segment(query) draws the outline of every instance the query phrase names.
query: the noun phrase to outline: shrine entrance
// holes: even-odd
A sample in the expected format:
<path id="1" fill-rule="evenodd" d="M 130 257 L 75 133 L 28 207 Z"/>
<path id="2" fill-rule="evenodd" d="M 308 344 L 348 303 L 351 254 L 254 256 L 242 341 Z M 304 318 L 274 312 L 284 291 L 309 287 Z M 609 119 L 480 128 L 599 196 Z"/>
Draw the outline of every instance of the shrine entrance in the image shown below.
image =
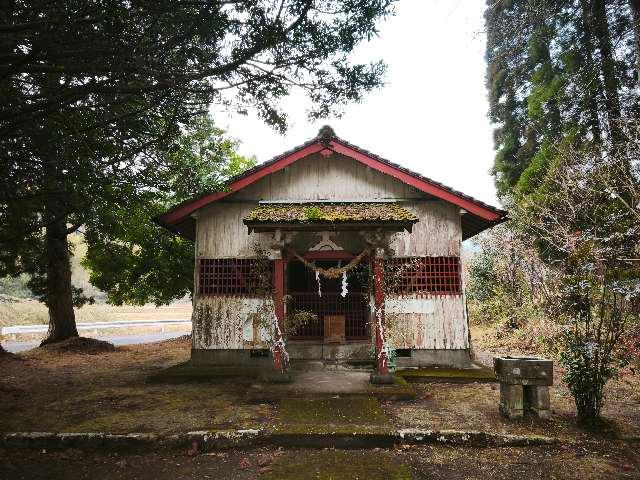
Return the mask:
<path id="1" fill-rule="evenodd" d="M 290 339 L 296 341 L 319 341 L 329 345 L 370 339 L 370 262 L 366 259 L 346 275 L 346 282 L 343 287 L 343 278 L 326 278 L 321 276 L 318 281 L 314 272 L 300 261 L 294 259 L 286 262 L 285 273 L 285 288 L 287 317 L 306 318 L 305 322 L 298 325 L 290 332 Z M 344 252 L 338 252 L 342 258 L 330 258 L 331 252 L 309 252 L 304 258 L 323 269 L 344 266 L 353 256 Z"/>

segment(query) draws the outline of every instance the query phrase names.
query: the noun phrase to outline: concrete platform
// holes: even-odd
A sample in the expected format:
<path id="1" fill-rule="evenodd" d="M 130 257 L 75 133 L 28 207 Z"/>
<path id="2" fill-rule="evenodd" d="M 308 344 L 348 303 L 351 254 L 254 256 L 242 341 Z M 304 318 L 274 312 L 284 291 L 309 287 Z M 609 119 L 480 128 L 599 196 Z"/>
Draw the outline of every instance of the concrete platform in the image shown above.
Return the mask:
<path id="1" fill-rule="evenodd" d="M 282 398 L 310 398 L 344 396 L 360 396 L 365 395 L 387 400 L 407 400 L 415 398 L 416 393 L 412 386 L 401 377 L 396 377 L 395 382 L 389 385 L 372 385 L 369 380 L 370 372 L 362 371 L 338 371 L 327 370 L 323 371 L 292 372 L 292 383 L 277 385 L 265 383 L 258 383 L 252 384 L 248 392 L 249 400 L 259 403 L 270 403 Z"/>
<path id="2" fill-rule="evenodd" d="M 494 371 L 482 365 L 472 364 L 469 368 L 426 367 L 401 369 L 396 372 L 396 375 L 401 377 L 410 383 L 470 383 L 474 382 L 483 383 L 493 383 L 497 382 Z"/>
<path id="3" fill-rule="evenodd" d="M 230 382 L 248 384 L 247 393 L 250 402 L 269 403 L 285 397 L 307 397 L 367 395 L 390 400 L 406 400 L 415 398 L 416 393 L 412 386 L 401 376 L 396 376 L 393 384 L 383 385 L 371 385 L 370 380 L 371 370 L 327 369 L 320 363 L 299 364 L 287 372 L 287 383 L 268 381 L 269 374 L 279 373 L 272 368 L 263 368 L 211 366 L 208 367 L 193 365 L 188 362 L 154 373 L 147 378 L 150 383 L 176 383 L 200 381 L 221 383 Z"/>

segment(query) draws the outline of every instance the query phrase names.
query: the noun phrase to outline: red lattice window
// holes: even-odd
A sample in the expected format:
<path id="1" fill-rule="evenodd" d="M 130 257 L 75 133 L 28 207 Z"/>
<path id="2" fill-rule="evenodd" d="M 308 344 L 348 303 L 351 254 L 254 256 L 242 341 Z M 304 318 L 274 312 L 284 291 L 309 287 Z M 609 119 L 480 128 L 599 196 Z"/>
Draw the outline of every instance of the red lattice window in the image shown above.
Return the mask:
<path id="1" fill-rule="evenodd" d="M 270 277 L 271 272 L 262 272 L 263 268 L 257 259 L 199 259 L 199 294 L 204 295 L 254 295 L 262 293 L 265 285 L 270 285 Z M 266 274 L 269 279 L 263 278 Z"/>
<path id="2" fill-rule="evenodd" d="M 452 295 L 461 294 L 460 261 L 459 257 L 449 256 L 445 257 L 421 257 L 399 258 L 393 259 L 386 262 L 385 275 L 391 277 L 387 279 L 391 292 L 399 295 L 414 294 L 441 295 Z"/>

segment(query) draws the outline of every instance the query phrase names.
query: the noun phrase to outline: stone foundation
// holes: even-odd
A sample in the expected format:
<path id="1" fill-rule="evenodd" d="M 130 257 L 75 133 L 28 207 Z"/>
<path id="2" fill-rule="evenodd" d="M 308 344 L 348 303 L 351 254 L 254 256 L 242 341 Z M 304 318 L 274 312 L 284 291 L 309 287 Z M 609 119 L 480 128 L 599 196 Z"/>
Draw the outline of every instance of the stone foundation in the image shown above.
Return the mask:
<path id="1" fill-rule="evenodd" d="M 327 344 L 316 342 L 295 341 L 287 343 L 286 349 L 291 360 L 311 360 L 343 363 L 354 362 L 375 362 L 374 346 L 369 342 L 349 342 L 342 344 Z M 270 366 L 273 362 L 269 351 L 266 356 L 258 356 L 252 355 L 252 350 L 246 349 L 192 349 L 191 360 L 193 365 L 250 366 Z M 410 350 L 411 357 L 396 357 L 396 368 L 437 366 L 459 368 L 469 368 L 471 364 L 469 350 Z"/>
<path id="2" fill-rule="evenodd" d="M 273 361 L 270 351 L 260 351 L 260 353 L 266 353 L 266 356 L 256 356 L 252 355 L 252 350 L 246 349 L 191 349 L 191 363 L 196 366 L 244 366 L 267 367 L 273 367 Z"/>
<path id="3" fill-rule="evenodd" d="M 455 350 L 439 350 L 414 349 L 410 351 L 410 357 L 396 357 L 396 368 L 437 366 L 459 368 L 467 368 L 471 367 L 471 363 L 469 350 L 465 349 Z"/>
<path id="4" fill-rule="evenodd" d="M 291 360 L 321 360 L 333 362 L 348 362 L 353 361 L 357 362 L 374 361 L 375 357 L 375 353 L 373 345 L 369 342 L 348 342 L 341 344 L 336 344 L 312 342 L 292 341 L 287 344 L 286 348 Z"/>

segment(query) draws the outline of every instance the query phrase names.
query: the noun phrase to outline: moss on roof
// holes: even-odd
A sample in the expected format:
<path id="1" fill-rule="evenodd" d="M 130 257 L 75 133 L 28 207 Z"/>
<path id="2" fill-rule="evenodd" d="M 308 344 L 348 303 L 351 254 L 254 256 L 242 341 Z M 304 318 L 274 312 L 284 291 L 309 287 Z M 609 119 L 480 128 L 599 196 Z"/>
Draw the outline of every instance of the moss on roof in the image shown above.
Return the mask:
<path id="1" fill-rule="evenodd" d="M 329 223 L 352 222 L 415 222 L 419 219 L 408 210 L 395 203 L 362 203 L 352 202 L 350 203 L 292 203 L 262 204 L 253 209 L 243 220 L 247 223 Z"/>

